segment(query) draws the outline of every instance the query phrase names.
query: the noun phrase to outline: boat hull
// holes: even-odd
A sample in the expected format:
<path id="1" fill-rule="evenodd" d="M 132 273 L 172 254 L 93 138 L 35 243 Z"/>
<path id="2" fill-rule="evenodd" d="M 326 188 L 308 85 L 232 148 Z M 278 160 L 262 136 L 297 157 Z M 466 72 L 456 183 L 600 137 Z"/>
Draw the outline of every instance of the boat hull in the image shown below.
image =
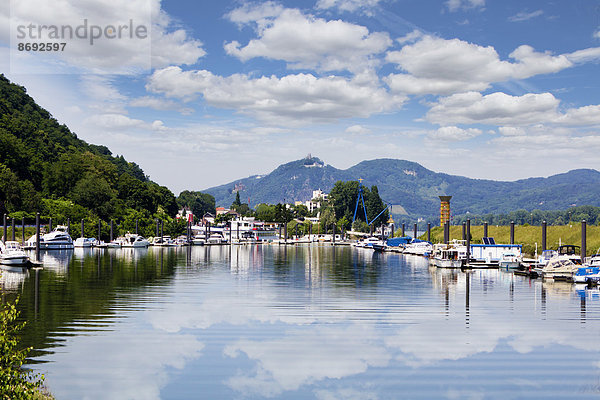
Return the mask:
<path id="1" fill-rule="evenodd" d="M 461 260 L 436 259 L 434 259 L 434 265 L 439 268 L 452 268 L 457 269 L 462 268 L 463 264 Z"/>
<path id="2" fill-rule="evenodd" d="M 149 243 L 137 242 L 133 242 L 135 243 L 126 243 L 122 244 L 122 247 L 125 248 L 145 248 L 149 246 Z"/>
<path id="3" fill-rule="evenodd" d="M 13 256 L 7 255 L 9 256 L 4 256 L 0 257 L 0 264 L 5 265 L 15 266 L 20 265 L 24 265 L 28 263 L 29 261 L 29 257 L 25 255 L 17 255 Z"/>
<path id="4" fill-rule="evenodd" d="M 74 247 L 73 243 L 45 243 L 41 242 L 40 245 L 40 250 L 56 250 L 73 249 Z"/>
<path id="5" fill-rule="evenodd" d="M 499 264 L 499 268 L 506 269 L 518 269 L 520 265 L 521 264 L 517 261 L 501 261 Z"/>

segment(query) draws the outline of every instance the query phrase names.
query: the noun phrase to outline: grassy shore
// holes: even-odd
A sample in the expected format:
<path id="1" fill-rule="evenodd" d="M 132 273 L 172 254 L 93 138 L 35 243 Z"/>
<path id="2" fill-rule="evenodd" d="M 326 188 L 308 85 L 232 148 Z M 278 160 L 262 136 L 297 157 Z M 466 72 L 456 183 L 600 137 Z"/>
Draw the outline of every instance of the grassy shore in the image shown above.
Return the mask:
<path id="1" fill-rule="evenodd" d="M 20 225 L 15 226 L 15 240 L 21 242 L 22 240 L 22 229 Z M 26 227 L 25 230 L 25 240 L 28 240 L 31 236 L 35 235 L 35 227 Z M 7 240 L 12 240 L 12 228 L 9 224 L 7 227 Z M 2 221 L 0 221 L 0 238 L 3 234 L 3 230 Z M 47 226 L 46 224 L 46 228 L 47 230 Z"/>
<path id="2" fill-rule="evenodd" d="M 557 249 L 559 242 L 563 244 L 573 244 L 581 247 L 581 223 L 573 223 L 569 225 L 555 226 L 547 226 L 547 247 L 551 249 Z M 523 252 L 529 255 L 534 255 L 537 242 L 538 253 L 541 253 L 542 233 L 541 226 L 533 226 L 526 225 L 522 226 L 515 226 L 515 244 L 523 244 Z M 600 226 L 593 226 L 587 225 L 587 255 L 596 254 L 600 246 Z M 495 238 L 496 243 L 510 243 L 510 226 L 490 226 L 488 228 L 488 236 Z M 471 237 L 472 243 L 482 243 L 483 230 L 483 226 L 471 226 Z M 440 226 L 431 229 L 431 239 L 433 243 L 439 243 L 443 241 L 443 230 Z M 462 226 L 450 226 L 450 239 L 462 239 Z M 419 237 L 426 240 L 426 234 Z"/>

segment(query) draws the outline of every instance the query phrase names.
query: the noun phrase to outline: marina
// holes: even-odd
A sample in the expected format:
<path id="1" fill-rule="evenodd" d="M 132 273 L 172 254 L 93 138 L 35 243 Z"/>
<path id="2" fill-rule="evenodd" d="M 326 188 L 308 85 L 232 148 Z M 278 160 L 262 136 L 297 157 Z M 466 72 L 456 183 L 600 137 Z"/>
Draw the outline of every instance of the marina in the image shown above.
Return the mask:
<path id="1" fill-rule="evenodd" d="M 128 398 L 132 399 L 195 398 L 199 393 L 208 398 L 348 398 L 394 398 L 400 392 L 406 398 L 478 397 L 557 398 L 596 398 L 599 372 L 596 366 L 600 349 L 595 338 L 600 330 L 600 293 L 596 287 L 521 277 L 500 269 L 461 270 L 431 267 L 425 257 L 314 243 L 298 245 L 270 245 L 125 248 L 108 250 L 81 248 L 43 252 L 44 269 L 3 273 L 0 282 L 7 297 L 20 296 L 21 319 L 29 321 L 22 336 L 25 344 L 34 347 L 28 366 L 46 375 L 46 383 L 56 398 Z M 571 370 L 568 384 L 564 379 L 564 368 Z"/>

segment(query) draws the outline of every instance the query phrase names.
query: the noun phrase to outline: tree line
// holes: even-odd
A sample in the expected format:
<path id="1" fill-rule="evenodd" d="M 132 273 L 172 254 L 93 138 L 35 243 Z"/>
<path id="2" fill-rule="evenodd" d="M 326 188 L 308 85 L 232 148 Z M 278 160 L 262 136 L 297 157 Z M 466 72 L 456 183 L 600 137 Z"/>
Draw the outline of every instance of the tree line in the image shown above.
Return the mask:
<path id="1" fill-rule="evenodd" d="M 324 232 L 335 225 L 338 232 L 352 230 L 368 232 L 370 228 L 368 224 L 379 226 L 387 222 L 389 218 L 389 212 L 380 197 L 376 186 L 362 188 L 364 203 L 360 200 L 357 207 L 359 181 L 337 181 L 329 194 L 328 200 L 319 199 L 320 207 L 311 212 L 304 204 L 295 205 L 278 203 L 279 204 L 270 204 L 260 203 L 253 209 L 246 203 L 242 203 L 238 192 L 230 208 L 243 216 L 252 216 L 261 221 L 288 224 L 288 229 L 296 230 L 296 225 L 302 234 L 308 233 L 310 224 L 308 217 L 319 217 L 319 226 L 314 226 L 315 232 L 320 231 Z M 201 192 L 183 191 L 177 199 L 178 205 L 189 207 L 195 217 L 200 218 L 207 212 L 214 212 L 215 206 L 214 196 Z M 222 222 L 226 223 L 234 216 L 225 214 L 216 217 L 216 222 Z M 356 221 L 352 224 L 355 211 L 356 211 Z"/>

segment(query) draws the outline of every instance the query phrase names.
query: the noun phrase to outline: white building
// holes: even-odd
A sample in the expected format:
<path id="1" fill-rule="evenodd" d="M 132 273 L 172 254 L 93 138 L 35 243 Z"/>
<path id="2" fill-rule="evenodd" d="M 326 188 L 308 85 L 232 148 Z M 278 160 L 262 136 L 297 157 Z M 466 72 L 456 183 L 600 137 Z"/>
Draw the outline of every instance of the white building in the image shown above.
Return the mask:
<path id="1" fill-rule="evenodd" d="M 304 204 L 308 209 L 311 213 L 315 210 L 321 207 L 321 202 L 326 201 L 327 201 L 328 197 L 328 194 L 324 192 L 320 189 L 313 191 L 311 200 L 310 201 L 306 201 Z"/>
<path id="2" fill-rule="evenodd" d="M 185 206 L 180 210 L 176 216 L 176 219 L 182 219 L 186 221 L 194 223 L 193 222 L 193 214 L 189 207 Z"/>

